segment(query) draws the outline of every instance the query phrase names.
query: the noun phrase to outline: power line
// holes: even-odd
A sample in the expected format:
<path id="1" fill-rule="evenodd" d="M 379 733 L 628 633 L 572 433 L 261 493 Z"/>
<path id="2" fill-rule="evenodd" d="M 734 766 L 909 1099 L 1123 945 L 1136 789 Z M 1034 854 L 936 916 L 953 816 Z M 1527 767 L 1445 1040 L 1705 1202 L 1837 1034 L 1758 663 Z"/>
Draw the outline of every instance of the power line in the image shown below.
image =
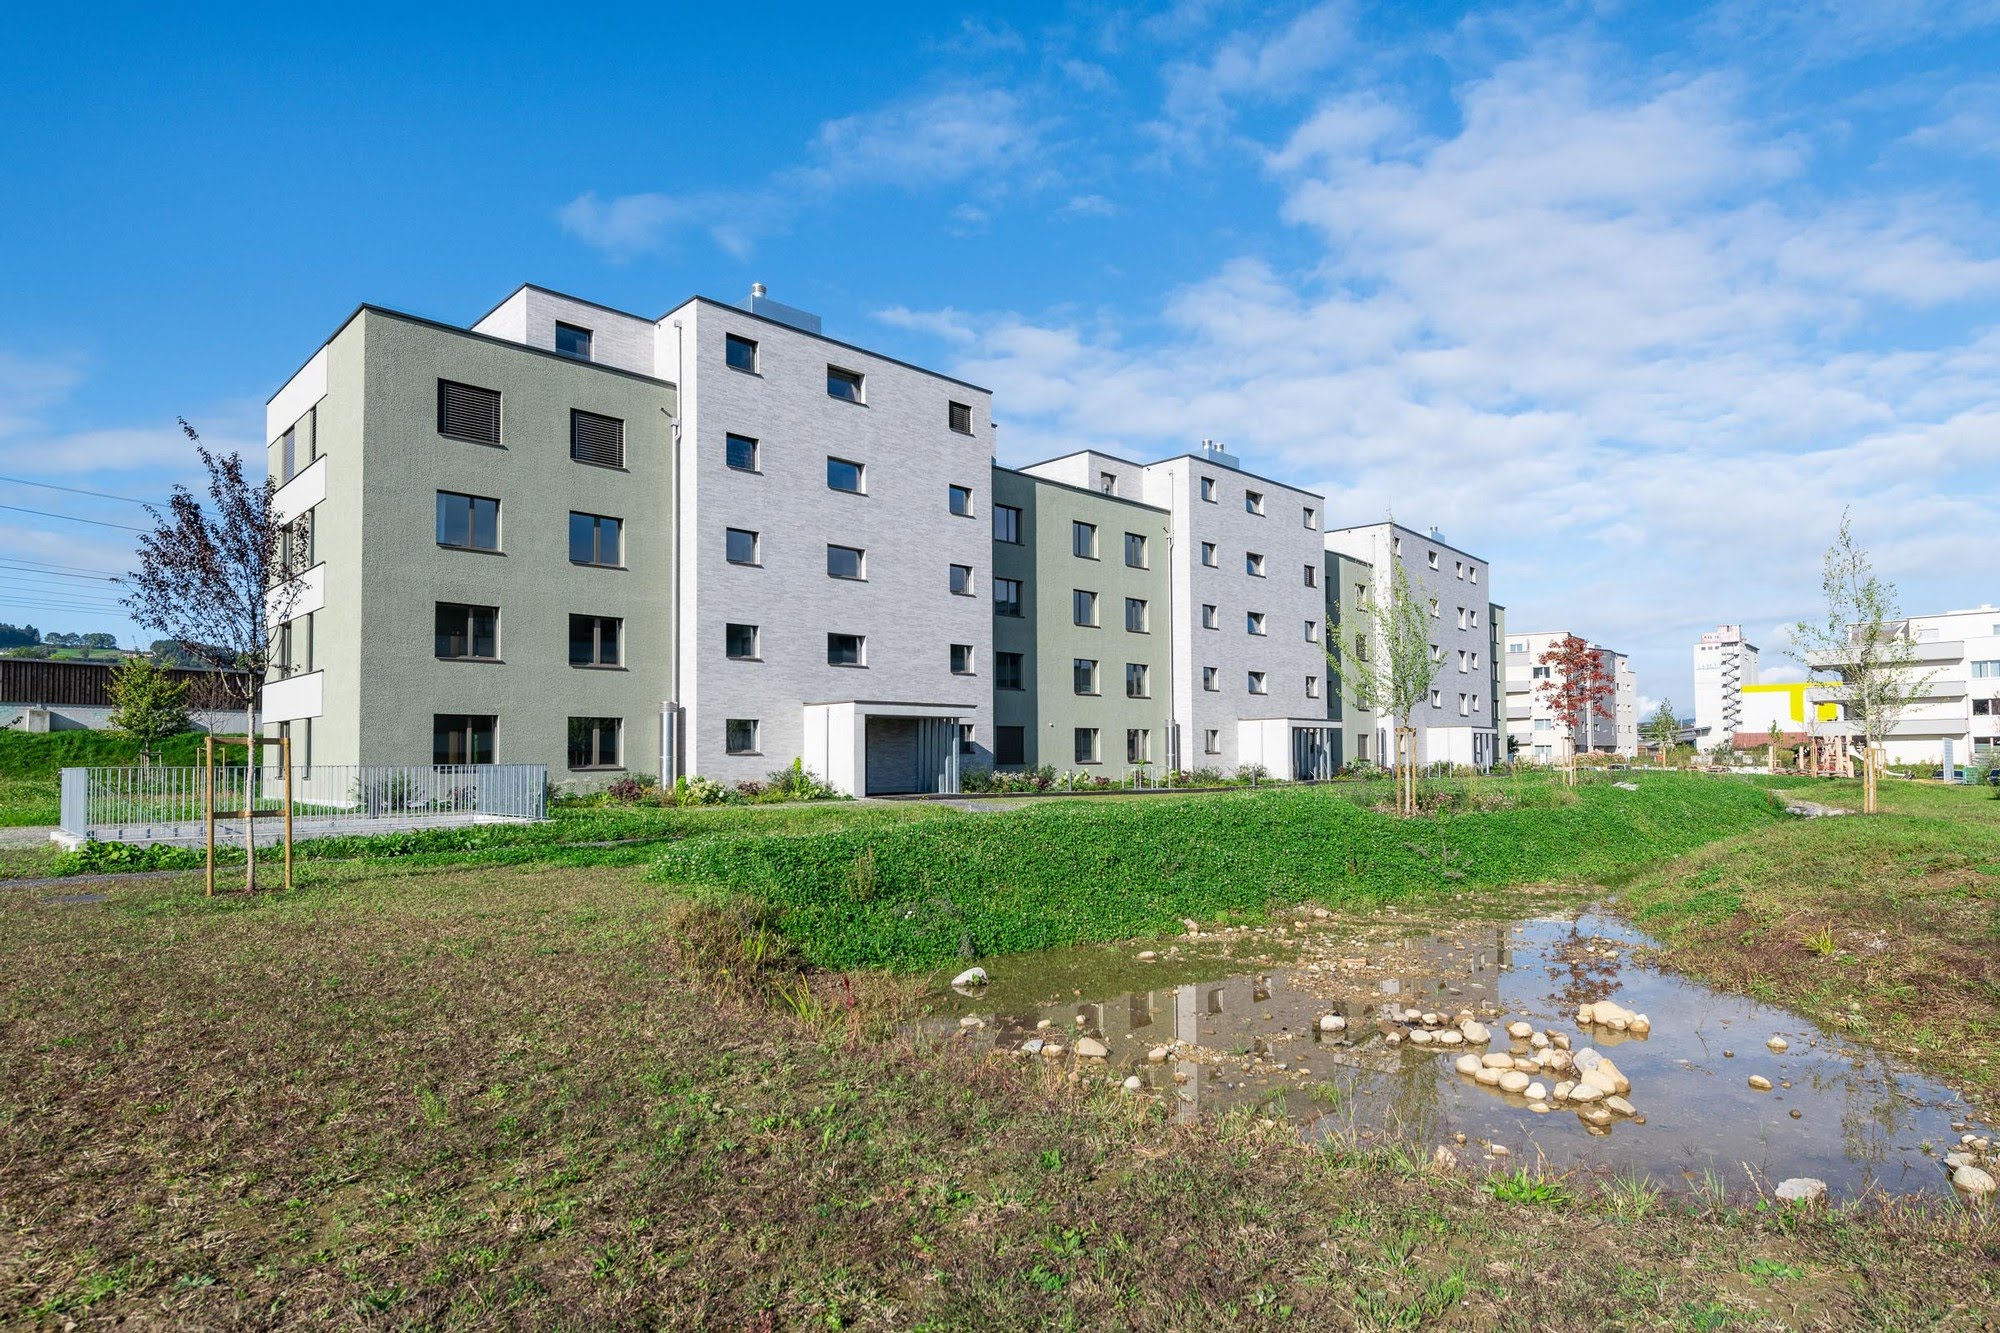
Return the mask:
<path id="1" fill-rule="evenodd" d="M 0 504 L 0 509 L 29 514 L 66 521 L 116 528 L 134 532 L 143 533 L 149 530 L 129 525 L 91 519 L 11 505 Z"/>
<path id="2" fill-rule="evenodd" d="M 119 581 L 116 575 L 75 573 L 53 569 L 31 568 L 16 569 L 8 566 L 8 562 L 0 559 L 0 573 L 8 574 L 11 580 L 42 579 L 55 579 L 75 581 L 115 583 Z"/>
<path id="3" fill-rule="evenodd" d="M 0 476 L 0 482 L 4 482 L 118 501 L 144 507 L 148 502 L 125 496 L 85 489 L 77 488 L 13 477 Z"/>
<path id="4" fill-rule="evenodd" d="M 39 561 L 18 557 L 0 556 L 0 564 L 31 566 L 49 570 L 73 571 L 84 575 L 99 575 L 107 577 L 118 577 L 117 572 L 81 566 Z"/>

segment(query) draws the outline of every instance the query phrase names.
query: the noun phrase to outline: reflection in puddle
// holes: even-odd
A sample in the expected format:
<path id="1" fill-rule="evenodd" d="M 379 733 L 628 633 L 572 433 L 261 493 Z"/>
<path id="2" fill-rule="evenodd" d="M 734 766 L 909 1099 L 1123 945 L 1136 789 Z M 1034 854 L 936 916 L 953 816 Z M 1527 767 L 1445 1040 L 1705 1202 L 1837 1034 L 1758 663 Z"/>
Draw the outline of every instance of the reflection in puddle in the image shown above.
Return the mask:
<path id="1" fill-rule="evenodd" d="M 1171 1098 L 1183 1121 L 1247 1106 L 1293 1121 L 1303 1134 L 1451 1146 L 1475 1161 L 1497 1144 L 1509 1162 L 1647 1176 L 1672 1187 L 1713 1172 L 1735 1191 L 1796 1176 L 1819 1177 L 1842 1197 L 1876 1186 L 1891 1192 L 1951 1193 L 1941 1161 L 1975 1117 L 1953 1091 L 1821 1030 L 1794 1014 L 1721 993 L 1631 958 L 1645 939 L 1618 921 L 1588 914 L 1402 936 L 1287 929 L 1181 941 L 1157 963 L 1134 963 L 1127 948 L 1086 947 L 995 961 L 993 983 L 974 996 L 951 996 L 939 1029 L 974 1015 L 985 1023 L 968 1037 L 1013 1052 L 1037 1038 L 1070 1046 L 1086 1035 L 1108 1047 L 1107 1079 L 1136 1075 L 1153 1095 Z M 1612 1060 L 1629 1084 L 1627 1115 L 1557 1100 L 1552 1094 L 1590 1062 L 1587 1049 Z M 1466 1054 L 1514 1056 L 1550 1109 L 1455 1067 Z M 1576 1023 L 1579 1005 L 1608 999 L 1651 1020 L 1645 1035 Z M 1790 1044 L 1782 1053 L 1765 1045 L 1776 1034 Z M 1770 1091 L 1753 1089 L 1751 1076 L 1770 1080 Z"/>

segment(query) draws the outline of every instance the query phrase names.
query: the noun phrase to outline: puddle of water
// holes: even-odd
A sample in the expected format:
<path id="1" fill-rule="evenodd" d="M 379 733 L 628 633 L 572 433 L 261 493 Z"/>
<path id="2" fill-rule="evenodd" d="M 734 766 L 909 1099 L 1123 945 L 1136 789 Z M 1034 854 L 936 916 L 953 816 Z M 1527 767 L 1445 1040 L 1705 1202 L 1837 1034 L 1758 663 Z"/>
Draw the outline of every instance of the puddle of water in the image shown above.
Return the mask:
<path id="1" fill-rule="evenodd" d="M 1170 1098 L 1184 1121 L 1245 1106 L 1290 1119 L 1306 1135 L 1451 1146 L 1461 1159 L 1644 1176 L 1683 1189 L 1713 1173 L 1736 1195 L 1798 1175 L 1822 1179 L 1836 1197 L 1866 1192 L 1952 1194 L 1942 1156 L 1959 1148 L 1959 1125 L 1993 1138 L 1959 1094 L 1786 1011 L 1716 991 L 1632 957 L 1649 940 L 1617 920 L 1588 913 L 1419 933 L 1292 928 L 1161 942 L 1159 962 L 1136 962 L 1137 946 L 1089 947 L 1005 958 L 990 963 L 993 981 L 972 997 L 951 994 L 933 1024 L 1010 1051 L 1037 1037 L 1072 1047 L 1085 1034 L 1109 1047 L 1106 1077 L 1139 1076 L 1150 1095 Z M 1593 1127 L 1567 1102 L 1534 1112 L 1525 1097 L 1477 1082 L 1454 1067 L 1460 1054 L 1535 1053 L 1504 1030 L 1514 1020 L 1610 1058 L 1629 1080 L 1636 1116 Z M 1487 1045 L 1426 1046 L 1391 1039 L 1410 1028 L 1391 1019 L 1412 1007 L 1451 1016 L 1468 1008 L 1493 1034 Z M 1606 999 L 1649 1017 L 1651 1032 L 1638 1037 L 1576 1024 L 1578 1005 Z M 1333 1013 L 1347 1020 L 1343 1032 L 1321 1032 L 1320 1019 Z M 1574 1073 L 1533 1073 L 1548 1091 Z M 1765 1045 L 1774 1034 L 1790 1044 L 1782 1054 Z M 1752 1074 L 1771 1080 L 1769 1092 L 1751 1088 Z M 1486 1157 L 1495 1143 L 1508 1150 L 1504 1160 Z"/>

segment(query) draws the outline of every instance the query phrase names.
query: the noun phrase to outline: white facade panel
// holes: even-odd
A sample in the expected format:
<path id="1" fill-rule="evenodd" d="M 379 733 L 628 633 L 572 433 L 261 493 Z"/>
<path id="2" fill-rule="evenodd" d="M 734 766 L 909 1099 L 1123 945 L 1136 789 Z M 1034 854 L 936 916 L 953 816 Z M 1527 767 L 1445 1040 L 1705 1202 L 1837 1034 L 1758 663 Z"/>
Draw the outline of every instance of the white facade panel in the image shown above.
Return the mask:
<path id="1" fill-rule="evenodd" d="M 328 393 L 329 350 L 323 346 L 267 404 L 266 444 L 275 442 Z"/>
<path id="2" fill-rule="evenodd" d="M 273 513 L 280 525 L 289 525 L 301 515 L 309 512 L 326 498 L 328 478 L 328 457 L 321 456 L 275 492 L 272 501 Z"/>
<path id="3" fill-rule="evenodd" d="M 266 683 L 262 691 L 260 714 L 262 723 L 266 725 L 319 717 L 323 715 L 323 672 L 316 671 Z"/>

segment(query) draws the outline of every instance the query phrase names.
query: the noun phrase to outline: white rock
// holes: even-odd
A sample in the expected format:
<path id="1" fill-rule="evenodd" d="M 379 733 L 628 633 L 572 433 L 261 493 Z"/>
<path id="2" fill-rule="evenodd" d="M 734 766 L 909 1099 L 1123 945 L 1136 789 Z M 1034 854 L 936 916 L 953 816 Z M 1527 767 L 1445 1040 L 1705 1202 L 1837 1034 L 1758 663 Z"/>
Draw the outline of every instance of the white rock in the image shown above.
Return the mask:
<path id="1" fill-rule="evenodd" d="M 1480 1057 L 1476 1057 L 1468 1055 L 1466 1059 L 1475 1059 L 1486 1067 L 1504 1070 L 1513 1068 L 1513 1060 L 1507 1053 L 1493 1052 Z"/>
<path id="2" fill-rule="evenodd" d="M 1435 1034 L 1434 1040 L 1439 1044 L 1447 1046 L 1455 1046 L 1464 1044 L 1467 1039 L 1459 1030 L 1446 1029 Z"/>
<path id="3" fill-rule="evenodd" d="M 1334 1014 L 1329 1014 L 1322 1017 L 1319 1022 L 1319 1029 L 1324 1032 L 1337 1032 L 1343 1030 L 1347 1024 L 1346 1019 L 1342 1016 Z"/>
<path id="4" fill-rule="evenodd" d="M 1052 1020 L 1045 1018 L 1037 1022 L 1037 1030 L 1045 1031 L 1053 1026 Z"/>
<path id="5" fill-rule="evenodd" d="M 1466 1042 L 1476 1044 L 1482 1044 L 1490 1040 L 1490 1032 L 1484 1025 L 1472 1019 L 1468 1018 L 1460 1022 L 1458 1030 Z"/>
<path id="6" fill-rule="evenodd" d="M 1531 1081 L 1527 1075 L 1518 1071 L 1508 1071 L 1500 1076 L 1499 1085 L 1504 1091 L 1512 1093 L 1523 1093 L 1529 1086 Z"/>
<path id="7" fill-rule="evenodd" d="M 1138 1075 L 1131 1075 L 1124 1080 L 1123 1087 L 1128 1092 L 1138 1092 L 1145 1086 L 1143 1081 Z"/>
<path id="8" fill-rule="evenodd" d="M 1778 1200 L 1786 1202 L 1816 1202 L 1825 1198 L 1828 1188 L 1825 1181 L 1815 1178 L 1800 1177 L 1787 1179 L 1779 1183 L 1774 1192 Z"/>
<path id="9" fill-rule="evenodd" d="M 1576 1021 L 1582 1025 L 1589 1025 L 1595 1022 L 1595 1008 L 1593 1004 L 1586 1003 L 1579 1006 L 1576 1015 Z"/>
<path id="10" fill-rule="evenodd" d="M 1080 1058 L 1089 1058 L 1102 1059 L 1108 1056 L 1108 1049 L 1103 1043 L 1092 1037 L 1085 1036 L 1078 1039 L 1075 1045 L 1076 1054 Z"/>
<path id="11" fill-rule="evenodd" d="M 1157 960 L 1158 956 L 1157 952 L 1152 950 L 1145 950 L 1137 954 L 1137 961 L 1148 962 Z"/>
<path id="12" fill-rule="evenodd" d="M 1168 1054 L 1167 1047 L 1153 1047 L 1148 1053 L 1148 1061 L 1155 1064 L 1162 1063 L 1166 1060 Z"/>
<path id="13" fill-rule="evenodd" d="M 1548 1113 L 1553 1109 L 1545 1100 L 1535 1100 L 1530 1103 L 1529 1110 L 1539 1114 Z"/>
<path id="14" fill-rule="evenodd" d="M 1455 1068 L 1459 1073 L 1469 1075 L 1476 1075 L 1483 1066 L 1479 1057 L 1468 1053 L 1458 1057 L 1455 1062 Z"/>
<path id="15" fill-rule="evenodd" d="M 1021 1044 L 1020 1049 L 1024 1054 L 1032 1055 L 1040 1053 L 1046 1044 L 1042 1038 L 1029 1038 Z"/>
<path id="16" fill-rule="evenodd" d="M 1506 1030 L 1511 1038 L 1518 1040 L 1525 1040 L 1533 1036 L 1533 1027 L 1525 1021 L 1518 1020 L 1507 1025 Z"/>
<path id="17" fill-rule="evenodd" d="M 1598 1064 L 1602 1058 L 1593 1048 L 1586 1047 L 1579 1051 L 1575 1052 L 1571 1057 L 1572 1064 L 1579 1073 L 1587 1072 Z"/>
<path id="18" fill-rule="evenodd" d="M 989 979 L 987 972 L 983 967 L 974 966 L 962 972 L 952 979 L 951 985 L 955 987 L 965 987 L 983 985 L 987 983 Z"/>
<path id="19" fill-rule="evenodd" d="M 1586 1103 L 1594 1102 L 1602 1099 L 1606 1095 L 1600 1088 L 1587 1082 L 1579 1082 L 1569 1090 L 1568 1099 L 1572 1101 Z"/>
<path id="20" fill-rule="evenodd" d="M 1575 1087 L 1575 1083 L 1568 1081 L 1562 1081 L 1557 1083 L 1553 1091 L 1554 1099 L 1558 1101 L 1567 1100 Z"/>
<path id="21" fill-rule="evenodd" d="M 1957 1168 L 1952 1175 L 1952 1183 L 1955 1187 L 1976 1198 L 1983 1198 L 1995 1193 L 1996 1183 L 1994 1176 L 1977 1166 L 1965 1165 Z"/>
<path id="22" fill-rule="evenodd" d="M 1531 1081 L 1524 1090 L 1524 1096 L 1533 1102 L 1540 1103 L 1546 1101 L 1547 1092 L 1543 1084 L 1538 1081 Z"/>
<path id="23" fill-rule="evenodd" d="M 1456 1154 L 1451 1148 L 1444 1145 L 1438 1145 L 1434 1152 L 1432 1162 L 1433 1169 L 1442 1172 L 1452 1172 L 1458 1167 L 1458 1159 Z"/>
<path id="24" fill-rule="evenodd" d="M 1643 1036 L 1649 1034 L 1651 1027 L 1649 1018 L 1645 1015 L 1641 1014 L 1632 1019 L 1629 1025 L 1629 1031 L 1634 1034 Z"/>
<path id="25" fill-rule="evenodd" d="M 1763 1091 L 1772 1090 L 1773 1084 L 1769 1079 L 1760 1075 L 1751 1075 L 1748 1080 L 1748 1086 L 1754 1090 Z"/>
<path id="26" fill-rule="evenodd" d="M 1632 1116 L 1636 1114 L 1636 1109 L 1631 1102 L 1621 1096 L 1613 1095 L 1605 1098 L 1603 1104 L 1607 1109 L 1621 1116 Z"/>
<path id="27" fill-rule="evenodd" d="M 1060 1042 L 1046 1042 L 1042 1048 L 1042 1055 L 1046 1058 L 1057 1058 L 1064 1054 L 1065 1048 Z"/>
<path id="28" fill-rule="evenodd" d="M 1783 1052 L 1788 1049 L 1789 1044 L 1783 1037 L 1775 1035 L 1768 1039 L 1766 1044 L 1773 1052 Z"/>
<path id="29" fill-rule="evenodd" d="M 1535 1032 L 1530 1036 L 1529 1040 L 1532 1047 L 1538 1050 L 1544 1050 L 1550 1047 L 1550 1039 L 1545 1033 Z"/>
<path id="30" fill-rule="evenodd" d="M 1415 1044 L 1428 1045 L 1433 1039 L 1433 1034 L 1425 1029 L 1420 1028 L 1412 1030 L 1409 1034 L 1409 1040 Z"/>
<path id="31" fill-rule="evenodd" d="M 1577 1113 L 1587 1124 L 1601 1128 L 1609 1125 L 1613 1119 L 1612 1113 L 1600 1106 L 1589 1106 Z"/>
<path id="32" fill-rule="evenodd" d="M 1503 1077 L 1501 1071 L 1481 1066 L 1472 1076 L 1481 1084 L 1487 1086 L 1499 1086 Z"/>
<path id="33" fill-rule="evenodd" d="M 1489 1146 L 1488 1151 L 1491 1155 L 1497 1158 L 1504 1158 L 1510 1156 L 1510 1150 L 1503 1145 L 1495 1144 Z"/>
<path id="34" fill-rule="evenodd" d="M 1600 1095 L 1614 1095 L 1617 1091 L 1617 1081 L 1600 1067 L 1593 1067 L 1582 1075 L 1581 1084 L 1596 1089 Z"/>

